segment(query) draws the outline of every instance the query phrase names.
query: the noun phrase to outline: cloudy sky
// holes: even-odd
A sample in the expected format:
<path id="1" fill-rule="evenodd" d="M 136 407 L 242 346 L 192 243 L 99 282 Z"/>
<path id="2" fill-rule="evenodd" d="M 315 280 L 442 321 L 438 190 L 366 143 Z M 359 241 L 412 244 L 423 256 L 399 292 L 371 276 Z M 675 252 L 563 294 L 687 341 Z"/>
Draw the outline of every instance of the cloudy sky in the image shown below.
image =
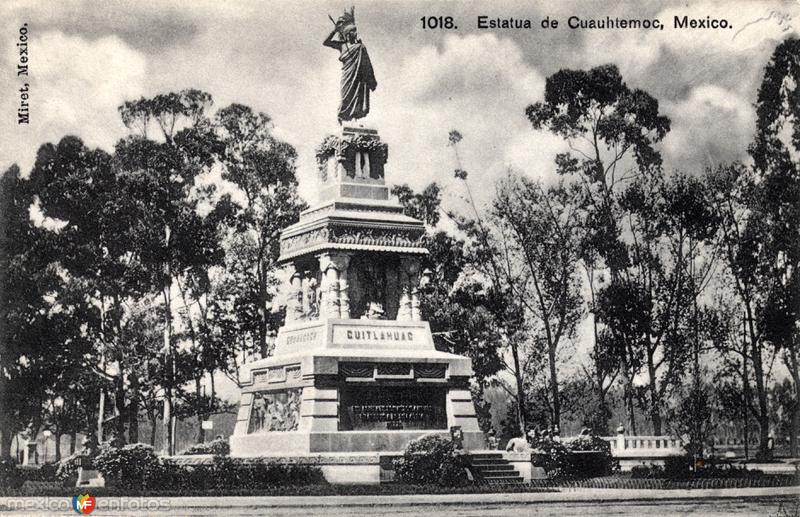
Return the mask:
<path id="1" fill-rule="evenodd" d="M 607 63 L 617 64 L 629 86 L 646 90 L 659 100 L 662 111 L 672 119 L 672 130 L 661 145 L 667 170 L 698 171 L 721 162 L 744 159 L 754 126 L 753 104 L 765 64 L 778 42 L 800 30 L 800 2 L 693 2 L 690 8 L 682 2 L 558 2 L 475 2 L 369 1 L 355 3 L 359 33 L 368 48 L 379 84 L 365 125 L 378 128 L 390 147 L 388 181 L 420 187 L 435 179 L 445 186 L 446 204 L 457 205 L 463 188 L 453 180 L 454 157 L 446 145 L 448 131 L 457 127 L 465 137 L 460 156 L 480 201 L 490 200 L 495 180 L 511 167 L 534 177 L 552 178 L 553 157 L 564 145 L 559 139 L 533 130 L 524 116 L 525 106 L 542 99 L 545 78 L 562 68 L 587 68 Z M 338 2 L 172 1 L 9 1 L 0 5 L 0 166 L 3 170 L 16 161 L 27 174 L 39 145 L 73 133 L 90 145 L 109 150 L 126 132 L 116 108 L 126 100 L 192 87 L 212 93 L 217 109 L 236 101 L 270 114 L 278 134 L 299 149 L 301 191 L 310 202 L 314 195 L 314 149 L 326 134 L 336 131 L 340 68 L 336 52 L 320 44 L 331 29 L 328 13 L 335 18 L 354 1 Z M 668 26 L 664 31 L 611 30 L 581 31 L 565 28 L 567 17 L 658 18 Z M 675 30 L 671 28 L 674 16 L 727 18 L 732 30 Z M 536 29 L 513 31 L 477 29 L 477 16 L 530 18 Z M 15 76 L 19 27 L 25 22 L 29 30 L 30 77 Z M 18 87 L 30 82 L 30 125 L 17 125 Z M 422 30 L 421 16 L 453 15 L 457 31 Z M 538 23 L 546 16 L 562 21 L 559 30 L 543 30 Z"/>
<path id="2" fill-rule="evenodd" d="M 800 4 L 788 2 L 673 3 L 667 2 L 578 2 L 553 8 L 554 2 L 370 2 L 356 3 L 358 30 L 370 53 L 379 83 L 366 125 L 378 128 L 390 146 L 389 181 L 419 187 L 434 179 L 442 182 L 449 197 L 460 193 L 452 179 L 453 157 L 446 145 L 448 131 L 456 127 L 464 134 L 463 165 L 485 201 L 493 190 L 492 182 L 510 166 L 537 177 L 552 175 L 552 157 L 564 144 L 551 136 L 533 131 L 524 116 L 524 107 L 542 98 L 545 78 L 562 68 L 586 68 L 610 62 L 617 64 L 628 84 L 651 92 L 674 124 L 662 147 L 668 169 L 698 170 L 722 161 L 742 159 L 753 130 L 753 102 L 766 60 L 778 42 L 800 28 Z M 126 132 L 115 109 L 125 100 L 194 86 L 212 93 L 217 108 L 238 101 L 272 115 L 278 134 L 297 147 L 301 157 L 301 192 L 313 199 L 313 149 L 326 134 L 335 131 L 340 67 L 336 52 L 320 44 L 331 28 L 328 13 L 335 18 L 349 2 L 297 2 L 213 1 L 169 2 L 156 0 L 32 2 L 13 0 L 0 6 L 0 167 L 16 162 L 27 172 L 39 145 L 73 133 L 90 145 L 108 149 Z M 668 27 L 662 31 L 578 31 L 563 27 L 569 16 L 591 17 L 660 18 Z M 728 19 L 733 30 L 673 30 L 670 25 L 674 14 Z M 478 30 L 477 16 L 529 18 L 537 28 L 527 31 Z M 15 76 L 18 30 L 24 22 L 29 28 L 30 76 L 24 80 Z M 30 125 L 16 125 L 17 90 L 23 81 L 31 83 Z M 456 21 L 457 31 L 422 30 L 421 16 L 452 15 Z M 545 15 L 562 21 L 557 31 L 538 28 Z"/>

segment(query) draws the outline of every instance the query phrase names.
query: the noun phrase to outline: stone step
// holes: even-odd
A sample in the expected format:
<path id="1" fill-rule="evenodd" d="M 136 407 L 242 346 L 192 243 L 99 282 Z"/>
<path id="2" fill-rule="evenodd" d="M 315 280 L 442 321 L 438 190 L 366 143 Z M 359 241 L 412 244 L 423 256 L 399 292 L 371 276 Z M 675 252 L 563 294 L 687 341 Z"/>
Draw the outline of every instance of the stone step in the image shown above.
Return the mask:
<path id="1" fill-rule="evenodd" d="M 474 459 L 503 459 L 503 455 L 500 453 L 478 453 L 476 454 L 470 454 L 470 457 Z"/>
<path id="2" fill-rule="evenodd" d="M 504 471 L 502 472 L 485 472 L 481 473 L 481 476 L 486 479 L 508 479 L 522 477 L 515 471 L 510 472 Z"/>
<path id="3" fill-rule="evenodd" d="M 475 470 L 482 474 L 502 474 L 502 473 L 514 475 L 518 472 L 510 465 L 508 466 L 496 467 L 485 469 L 487 468 L 479 468 Z"/>
<path id="4" fill-rule="evenodd" d="M 471 454 L 469 459 L 477 479 L 481 480 L 483 483 L 504 485 L 505 484 L 519 484 L 523 482 L 523 478 L 508 460 L 504 459 L 502 453 L 481 453 L 477 454 Z"/>
<path id="5" fill-rule="evenodd" d="M 487 465 L 504 464 L 508 464 L 507 460 L 489 458 L 485 459 L 477 458 L 479 459 L 471 458 L 472 464 L 479 465 Z"/>
<path id="6" fill-rule="evenodd" d="M 495 485 L 505 485 L 520 484 L 524 482 L 521 476 L 518 476 L 514 478 L 487 478 L 482 481 L 485 483 Z"/>

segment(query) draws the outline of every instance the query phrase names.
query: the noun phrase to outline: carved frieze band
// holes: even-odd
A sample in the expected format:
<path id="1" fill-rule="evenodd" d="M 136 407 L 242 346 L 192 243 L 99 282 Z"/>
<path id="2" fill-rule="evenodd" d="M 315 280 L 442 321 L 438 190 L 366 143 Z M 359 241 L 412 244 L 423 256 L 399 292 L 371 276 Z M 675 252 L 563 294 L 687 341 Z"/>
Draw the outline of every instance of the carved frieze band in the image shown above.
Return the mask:
<path id="1" fill-rule="evenodd" d="M 336 226 L 320 228 L 304 233 L 286 238 L 281 241 L 281 253 L 285 254 L 319 244 L 332 243 L 378 246 L 405 247 L 420 247 L 424 231 L 419 229 L 406 230 L 402 229 L 372 228 Z"/>

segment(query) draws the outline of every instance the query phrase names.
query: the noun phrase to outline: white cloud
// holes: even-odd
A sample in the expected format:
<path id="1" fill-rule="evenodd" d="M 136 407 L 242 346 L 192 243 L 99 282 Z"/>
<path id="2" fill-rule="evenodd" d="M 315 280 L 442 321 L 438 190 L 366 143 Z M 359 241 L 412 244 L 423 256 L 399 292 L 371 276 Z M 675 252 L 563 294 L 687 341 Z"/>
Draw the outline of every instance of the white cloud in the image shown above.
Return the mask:
<path id="1" fill-rule="evenodd" d="M 657 16 L 671 28 L 675 16 L 682 18 L 686 16 L 691 19 L 702 20 L 727 20 L 731 28 L 725 29 L 680 29 L 685 33 L 685 37 L 678 37 L 674 29 L 666 42 L 669 47 L 678 51 L 699 51 L 704 53 L 725 52 L 739 52 L 761 46 L 766 40 L 780 41 L 792 33 L 796 33 L 797 25 L 800 20 L 800 4 L 786 2 L 742 1 L 734 3 L 712 2 L 693 3 L 689 6 L 676 6 L 665 9 Z"/>
<path id="2" fill-rule="evenodd" d="M 494 191 L 494 181 L 504 173 L 509 165 L 523 170 L 533 165 L 529 157 L 547 155 L 546 146 L 535 146 L 537 139 L 524 114 L 525 107 L 543 97 L 544 80 L 541 74 L 526 62 L 522 51 L 514 41 L 488 34 L 446 37 L 440 48 L 425 46 L 407 57 L 384 81 L 385 93 L 381 92 L 373 120 L 391 146 L 387 180 L 394 183 L 408 183 L 418 188 L 432 181 L 438 181 L 454 196 L 464 192 L 452 177 L 456 162 L 453 150 L 447 146 L 449 130 L 458 129 L 465 137 L 459 147 L 461 166 L 470 173 L 469 179 L 479 202 L 487 202 Z M 533 144 L 525 153 L 525 144 Z"/>
<path id="3" fill-rule="evenodd" d="M 744 158 L 747 144 L 751 138 L 754 130 L 755 113 L 750 102 L 733 92 L 715 85 L 703 84 L 693 89 L 687 98 L 677 103 L 666 103 L 663 110 L 673 119 L 673 128 L 664 141 L 664 151 L 672 160 L 666 165 L 697 172 L 707 167 L 712 167 L 733 157 Z"/>
<path id="4" fill-rule="evenodd" d="M 0 119 L 0 153 L 4 160 L 3 168 L 16 161 L 26 175 L 33 163 L 38 146 L 46 142 L 56 142 L 69 133 L 77 135 L 90 147 L 102 147 L 109 150 L 124 131 L 116 109 L 124 100 L 140 95 L 146 75 L 146 60 L 142 55 L 131 49 L 118 38 L 113 36 L 90 41 L 78 36 L 69 36 L 59 32 L 48 32 L 39 36 L 33 35 L 29 44 L 31 54 L 29 83 L 30 87 L 30 125 L 18 125 L 12 116 L 5 116 Z M 4 95 L 0 107 L 3 114 L 16 113 L 19 98 L 13 95 Z M 20 80 L 1 85 L 7 90 L 16 88 Z"/>
<path id="5" fill-rule="evenodd" d="M 588 67 L 611 62 L 617 64 L 624 76 L 641 74 L 658 61 L 664 51 L 668 50 L 680 56 L 705 56 L 709 59 L 718 59 L 724 54 L 734 54 L 775 47 L 776 43 L 791 35 L 796 35 L 800 26 L 800 4 L 796 3 L 769 1 L 738 1 L 734 3 L 720 2 L 703 2 L 671 6 L 664 9 L 654 16 L 664 24 L 664 30 L 604 30 L 586 31 L 582 54 Z M 681 29 L 674 28 L 675 16 L 682 20 L 684 16 L 705 23 L 715 20 L 726 20 L 730 28 L 713 29 L 709 28 Z"/>

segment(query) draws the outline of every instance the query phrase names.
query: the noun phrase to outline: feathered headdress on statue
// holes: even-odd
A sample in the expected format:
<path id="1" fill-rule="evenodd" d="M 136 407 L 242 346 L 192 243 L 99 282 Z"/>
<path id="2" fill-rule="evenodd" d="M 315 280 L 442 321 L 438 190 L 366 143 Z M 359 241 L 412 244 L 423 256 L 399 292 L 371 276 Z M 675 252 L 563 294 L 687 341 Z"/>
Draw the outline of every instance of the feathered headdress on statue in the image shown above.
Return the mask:
<path id="1" fill-rule="evenodd" d="M 328 16 L 335 25 L 339 33 L 343 36 L 352 31 L 356 29 L 354 14 L 354 6 L 352 6 L 350 12 L 345 9 L 343 14 L 339 18 L 338 20 L 334 22 L 332 17 Z"/>

